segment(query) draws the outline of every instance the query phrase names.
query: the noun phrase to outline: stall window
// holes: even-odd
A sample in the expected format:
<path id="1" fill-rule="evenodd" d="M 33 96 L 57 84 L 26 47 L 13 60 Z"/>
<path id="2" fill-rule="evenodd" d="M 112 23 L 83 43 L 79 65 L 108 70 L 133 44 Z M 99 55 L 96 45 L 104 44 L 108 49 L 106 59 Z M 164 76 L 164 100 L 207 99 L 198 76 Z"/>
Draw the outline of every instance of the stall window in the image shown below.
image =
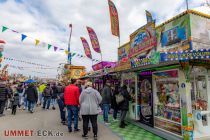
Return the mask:
<path id="1" fill-rule="evenodd" d="M 154 122 L 156 127 L 169 131 L 176 134 L 181 135 L 181 122 L 180 103 L 179 85 L 178 78 L 178 70 L 169 70 L 171 71 L 167 71 L 157 72 L 153 73 L 154 87 Z"/>
<path id="2" fill-rule="evenodd" d="M 191 91 L 192 107 L 192 111 L 207 111 L 208 109 L 208 103 L 207 84 L 207 80 L 209 80 L 210 79 L 206 79 L 206 73 L 205 69 L 204 69 L 200 67 L 197 67 L 192 70 L 191 79 Z M 207 120 L 207 115 L 202 115 L 202 123 L 205 127 L 208 123 Z"/>

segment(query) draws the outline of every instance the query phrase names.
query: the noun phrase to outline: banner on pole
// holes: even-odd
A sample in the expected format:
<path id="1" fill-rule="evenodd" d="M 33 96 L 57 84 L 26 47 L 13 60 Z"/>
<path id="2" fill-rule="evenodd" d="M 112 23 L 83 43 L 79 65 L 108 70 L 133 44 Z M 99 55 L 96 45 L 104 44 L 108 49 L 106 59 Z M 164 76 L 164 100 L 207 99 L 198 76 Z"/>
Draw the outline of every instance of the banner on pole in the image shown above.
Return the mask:
<path id="1" fill-rule="evenodd" d="M 148 11 L 146 9 L 145 13 L 146 12 L 147 23 L 149 23 L 153 21 L 152 14 Z"/>
<path id="2" fill-rule="evenodd" d="M 84 37 L 81 37 L 81 39 L 84 49 L 85 53 L 88 58 L 92 59 L 91 51 L 89 45 L 87 41 Z"/>
<path id="3" fill-rule="evenodd" d="M 88 27 L 87 26 L 87 30 L 91 41 L 92 46 L 95 52 L 96 51 L 97 53 L 101 53 L 99 42 L 97 36 L 95 32 L 92 28 Z"/>
<path id="4" fill-rule="evenodd" d="M 111 28 L 112 34 L 119 37 L 120 35 L 119 28 L 119 24 L 118 13 L 116 8 L 114 4 L 111 0 L 108 0 L 109 8 L 110 16 Z"/>

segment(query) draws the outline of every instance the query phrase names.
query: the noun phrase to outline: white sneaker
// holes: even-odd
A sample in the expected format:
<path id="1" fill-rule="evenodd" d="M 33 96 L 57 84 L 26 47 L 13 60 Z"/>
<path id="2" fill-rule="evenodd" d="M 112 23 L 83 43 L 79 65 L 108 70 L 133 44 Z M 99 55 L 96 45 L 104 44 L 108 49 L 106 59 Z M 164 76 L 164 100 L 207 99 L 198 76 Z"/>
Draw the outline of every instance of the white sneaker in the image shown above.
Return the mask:
<path id="1" fill-rule="evenodd" d="M 113 118 L 113 122 L 116 122 L 120 120 L 114 119 Z"/>
<path id="2" fill-rule="evenodd" d="M 109 122 L 105 122 L 105 125 L 109 125 L 110 123 Z"/>

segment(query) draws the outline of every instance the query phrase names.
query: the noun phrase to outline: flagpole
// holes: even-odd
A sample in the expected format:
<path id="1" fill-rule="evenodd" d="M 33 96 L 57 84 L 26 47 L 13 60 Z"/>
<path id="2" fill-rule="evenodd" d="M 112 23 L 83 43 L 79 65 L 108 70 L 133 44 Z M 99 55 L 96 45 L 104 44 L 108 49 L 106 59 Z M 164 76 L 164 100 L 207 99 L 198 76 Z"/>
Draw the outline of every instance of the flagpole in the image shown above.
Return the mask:
<path id="1" fill-rule="evenodd" d="M 72 62 L 72 58 L 71 54 L 70 50 L 71 52 L 70 46 L 72 33 L 72 24 L 69 24 L 70 32 L 69 40 L 68 45 L 68 57 L 67 61 L 71 66 Z"/>
<path id="2" fill-rule="evenodd" d="M 186 0 L 187 11 L 189 9 L 188 4 L 188 0 Z"/>

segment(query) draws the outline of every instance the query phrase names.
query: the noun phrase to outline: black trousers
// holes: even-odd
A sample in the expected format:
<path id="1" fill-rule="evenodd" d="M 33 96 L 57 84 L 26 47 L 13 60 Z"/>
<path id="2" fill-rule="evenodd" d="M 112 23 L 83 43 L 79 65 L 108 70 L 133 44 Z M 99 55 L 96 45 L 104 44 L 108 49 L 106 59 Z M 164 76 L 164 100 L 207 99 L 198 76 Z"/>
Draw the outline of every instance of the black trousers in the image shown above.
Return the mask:
<path id="1" fill-rule="evenodd" d="M 97 115 L 82 115 L 83 123 L 83 134 L 86 135 L 88 134 L 88 126 L 90 120 L 91 122 L 94 135 L 97 135 L 98 128 L 97 123 Z"/>
<path id="2" fill-rule="evenodd" d="M 12 108 L 12 114 L 15 115 L 16 113 L 17 105 L 13 105 Z"/>
<path id="3" fill-rule="evenodd" d="M 6 101 L 4 100 L 5 101 L 0 101 L 0 114 L 3 114 L 5 106 Z"/>

